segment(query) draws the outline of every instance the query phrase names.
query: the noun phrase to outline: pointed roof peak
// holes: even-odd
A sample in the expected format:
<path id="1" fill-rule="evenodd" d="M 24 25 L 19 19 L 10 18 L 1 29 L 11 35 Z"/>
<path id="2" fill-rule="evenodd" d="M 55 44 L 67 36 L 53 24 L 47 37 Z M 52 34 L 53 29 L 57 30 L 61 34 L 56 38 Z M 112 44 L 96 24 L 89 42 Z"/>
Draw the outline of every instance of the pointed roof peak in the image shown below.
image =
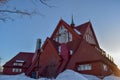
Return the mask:
<path id="1" fill-rule="evenodd" d="M 73 14 L 72 16 L 71 27 L 74 28 L 75 26 L 73 18 Z"/>
<path id="2" fill-rule="evenodd" d="M 74 24 L 73 16 L 72 14 L 72 19 L 71 24 Z"/>
<path id="3" fill-rule="evenodd" d="M 86 23 L 91 24 L 91 20 L 89 19 L 88 23 L 87 21 Z"/>
<path id="4" fill-rule="evenodd" d="M 62 17 L 60 17 L 60 20 L 62 20 Z"/>

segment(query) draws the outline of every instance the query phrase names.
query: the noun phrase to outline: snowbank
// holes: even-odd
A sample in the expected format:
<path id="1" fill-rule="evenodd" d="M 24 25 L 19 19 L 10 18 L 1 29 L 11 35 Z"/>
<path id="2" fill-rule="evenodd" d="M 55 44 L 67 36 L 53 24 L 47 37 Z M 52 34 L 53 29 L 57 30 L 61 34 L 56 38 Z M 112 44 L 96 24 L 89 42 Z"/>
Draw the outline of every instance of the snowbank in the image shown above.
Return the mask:
<path id="1" fill-rule="evenodd" d="M 89 80 L 86 78 L 82 75 L 78 73 L 71 70 L 65 70 L 65 71 L 61 73 L 57 76 L 56 80 Z"/>
<path id="2" fill-rule="evenodd" d="M 25 76 L 24 72 L 23 74 L 15 75 L 0 75 L 0 80 L 35 80 L 31 78 L 30 78 L 26 76 Z"/>
<path id="3" fill-rule="evenodd" d="M 89 80 L 101 80 L 97 77 L 92 75 L 88 75 L 84 74 L 82 75 Z"/>
<path id="4" fill-rule="evenodd" d="M 103 79 L 104 80 L 120 80 L 120 77 L 119 77 L 112 75 L 110 76 L 108 76 Z"/>
<path id="5" fill-rule="evenodd" d="M 102 80 L 100 79 L 95 76 L 91 75 L 81 74 L 71 70 L 65 70 L 65 71 L 59 74 L 56 79 L 53 80 Z M 18 75 L 0 75 L 0 80 L 37 80 L 35 79 L 30 78 L 26 76 L 24 75 L 26 74 L 20 74 Z M 109 76 L 108 76 L 103 79 L 104 80 L 120 80 L 120 77 L 117 77 L 113 75 Z M 40 80 L 50 80 L 52 79 L 42 78 L 37 79 Z"/>

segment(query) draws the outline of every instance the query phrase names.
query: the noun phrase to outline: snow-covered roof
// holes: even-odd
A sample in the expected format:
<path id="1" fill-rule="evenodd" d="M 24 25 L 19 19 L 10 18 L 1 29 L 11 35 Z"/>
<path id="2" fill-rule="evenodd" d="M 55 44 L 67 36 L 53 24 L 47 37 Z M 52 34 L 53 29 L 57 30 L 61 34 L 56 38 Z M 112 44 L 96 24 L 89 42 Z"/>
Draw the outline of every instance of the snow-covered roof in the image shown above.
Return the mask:
<path id="1" fill-rule="evenodd" d="M 73 30 L 79 35 L 81 35 L 81 33 L 76 29 Z"/>

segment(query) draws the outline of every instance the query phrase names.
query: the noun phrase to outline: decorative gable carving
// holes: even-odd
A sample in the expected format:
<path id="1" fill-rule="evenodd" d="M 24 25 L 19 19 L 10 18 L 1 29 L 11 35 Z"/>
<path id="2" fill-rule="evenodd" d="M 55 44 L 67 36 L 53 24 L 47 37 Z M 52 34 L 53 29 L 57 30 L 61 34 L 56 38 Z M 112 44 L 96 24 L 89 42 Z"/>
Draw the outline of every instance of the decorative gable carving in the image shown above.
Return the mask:
<path id="1" fill-rule="evenodd" d="M 86 31 L 85 38 L 86 41 L 91 44 L 97 44 L 95 38 L 95 37 L 92 30 L 91 31 L 91 27 L 88 27 Z"/>
<path id="2" fill-rule="evenodd" d="M 55 41 L 61 43 L 66 43 L 72 41 L 72 35 L 63 25 L 60 27 L 59 28 L 55 35 L 56 35 L 54 38 Z"/>

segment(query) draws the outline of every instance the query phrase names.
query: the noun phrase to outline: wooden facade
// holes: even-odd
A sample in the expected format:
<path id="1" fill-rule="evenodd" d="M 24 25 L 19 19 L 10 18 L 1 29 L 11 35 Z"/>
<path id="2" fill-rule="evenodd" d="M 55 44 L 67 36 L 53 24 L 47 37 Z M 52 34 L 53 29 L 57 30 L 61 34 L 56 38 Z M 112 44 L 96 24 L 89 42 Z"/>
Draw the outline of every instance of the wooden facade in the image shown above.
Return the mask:
<path id="1" fill-rule="evenodd" d="M 98 42 L 94 31 L 92 25 L 90 21 L 78 26 L 75 26 L 73 20 L 72 23 L 70 25 L 65 22 L 65 21 L 61 19 L 55 29 L 51 36 L 52 37 L 47 38 L 41 48 L 37 48 L 34 54 L 27 54 L 32 56 L 28 58 L 30 59 L 28 60 L 18 61 L 20 64 L 22 61 L 24 67 L 20 67 L 22 68 L 22 71 L 20 72 L 25 72 L 26 75 L 34 77 L 33 74 L 40 76 L 50 77 L 54 77 L 58 75 L 61 72 L 67 69 L 71 69 L 77 72 L 85 74 L 90 74 L 95 75 L 102 78 L 103 77 L 112 74 L 114 74 L 118 76 L 120 75 L 120 72 L 117 66 L 114 62 L 113 58 L 109 55 L 104 52 L 100 47 Z M 12 70 L 14 67 L 14 60 L 23 60 L 18 58 L 22 57 L 18 54 L 15 58 L 12 59 L 4 65 L 4 73 L 7 74 L 17 74 Z M 25 61 L 31 61 L 29 62 L 23 62 Z M 11 70 L 11 71 L 8 70 L 12 69 Z M 24 57 L 24 54 L 23 55 Z M 11 64 L 8 64 L 9 63 Z M 26 65 L 27 64 L 29 65 Z"/>
<path id="2" fill-rule="evenodd" d="M 25 72 L 31 64 L 31 60 L 34 54 L 34 53 L 29 52 L 31 53 L 27 52 L 21 52 L 17 54 L 17 55 L 7 62 L 5 63 L 7 64 L 4 64 L 3 68 L 4 66 L 3 73 L 6 74 L 10 75 L 19 74 Z"/>

